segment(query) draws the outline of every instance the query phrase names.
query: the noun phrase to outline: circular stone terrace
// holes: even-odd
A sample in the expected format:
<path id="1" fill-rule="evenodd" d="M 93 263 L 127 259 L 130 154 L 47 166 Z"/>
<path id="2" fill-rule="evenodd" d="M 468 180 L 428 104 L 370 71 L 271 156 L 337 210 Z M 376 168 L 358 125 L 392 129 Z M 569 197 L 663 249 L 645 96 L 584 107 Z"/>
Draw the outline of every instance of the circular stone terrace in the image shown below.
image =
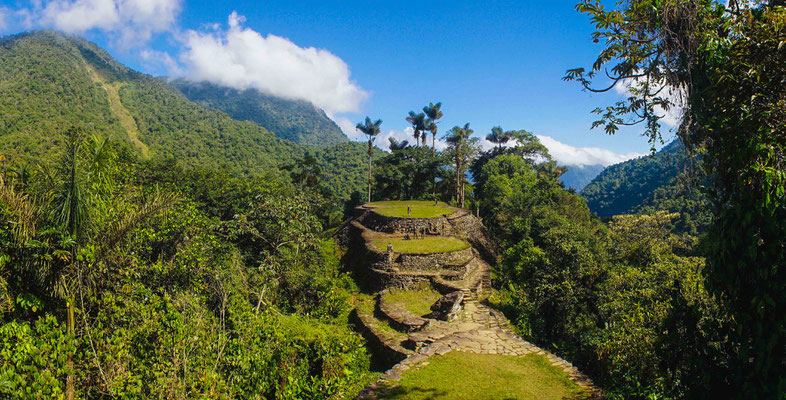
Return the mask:
<path id="1" fill-rule="evenodd" d="M 389 244 L 395 253 L 417 254 L 423 254 L 444 253 L 458 251 L 466 249 L 470 247 L 469 243 L 456 237 L 430 236 L 424 236 L 423 238 L 395 236 L 385 236 L 383 237 L 375 237 L 370 240 L 370 244 L 379 252 L 386 252 Z"/>
<path id="2" fill-rule="evenodd" d="M 367 203 L 363 206 L 376 213 L 386 217 L 418 219 L 437 218 L 454 213 L 458 210 L 442 202 L 435 203 L 434 201 L 380 201 L 376 202 Z"/>

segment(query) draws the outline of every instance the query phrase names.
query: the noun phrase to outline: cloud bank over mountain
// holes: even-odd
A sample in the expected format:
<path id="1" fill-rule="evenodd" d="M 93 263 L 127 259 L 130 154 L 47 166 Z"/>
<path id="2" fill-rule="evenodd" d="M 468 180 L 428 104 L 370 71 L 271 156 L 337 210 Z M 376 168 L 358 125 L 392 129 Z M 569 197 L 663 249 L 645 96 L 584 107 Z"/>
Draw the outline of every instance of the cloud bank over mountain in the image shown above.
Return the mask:
<path id="1" fill-rule="evenodd" d="M 537 135 L 538 139 L 548 150 L 554 160 L 563 165 L 583 166 L 594 165 L 600 165 L 607 166 L 619 163 L 627 160 L 645 155 L 644 153 L 637 153 L 633 152 L 621 154 L 609 150 L 596 147 L 576 147 L 560 142 L 550 136 Z"/>
<path id="2" fill-rule="evenodd" d="M 31 6 L 11 11 L 13 18 L 21 23 L 24 29 L 43 28 L 52 28 L 69 33 L 79 34 L 96 29 L 111 35 L 119 46 L 125 48 L 137 47 L 146 44 L 155 33 L 170 32 L 176 29 L 176 22 L 181 10 L 181 0 L 45 0 L 32 2 Z"/>
<path id="3" fill-rule="evenodd" d="M 308 100 L 328 114 L 359 111 L 361 103 L 368 97 L 368 93 L 351 81 L 349 67 L 343 60 L 326 50 L 300 47 L 289 40 L 272 34 L 265 36 L 251 29 L 242 27 L 245 18 L 234 12 L 229 16 L 227 30 L 217 29 L 213 32 L 201 32 L 190 30 L 186 32 L 180 60 L 185 67 L 186 77 L 195 80 L 203 80 L 241 90 L 252 88 L 281 97 Z"/>
<path id="4" fill-rule="evenodd" d="M 209 82 L 237 89 L 257 89 L 265 93 L 284 98 L 305 100 L 324 110 L 334 121 L 343 122 L 337 114 L 348 112 L 358 112 L 369 94 L 351 79 L 349 66 L 340 58 L 327 50 L 300 46 L 285 38 L 271 34 L 265 36 L 243 25 L 245 17 L 234 12 L 228 16 L 228 25 L 208 24 L 199 30 L 183 30 L 178 22 L 183 0 L 40 0 L 20 9 L 0 8 L 0 31 L 9 28 L 24 30 L 50 28 L 70 33 L 81 34 L 91 31 L 101 31 L 120 49 L 136 51 L 146 67 L 163 72 L 170 76 Z M 176 51 L 172 54 L 147 47 L 151 40 L 158 34 L 175 43 Z M 17 22 L 10 28 L 7 23 L 9 19 Z"/>

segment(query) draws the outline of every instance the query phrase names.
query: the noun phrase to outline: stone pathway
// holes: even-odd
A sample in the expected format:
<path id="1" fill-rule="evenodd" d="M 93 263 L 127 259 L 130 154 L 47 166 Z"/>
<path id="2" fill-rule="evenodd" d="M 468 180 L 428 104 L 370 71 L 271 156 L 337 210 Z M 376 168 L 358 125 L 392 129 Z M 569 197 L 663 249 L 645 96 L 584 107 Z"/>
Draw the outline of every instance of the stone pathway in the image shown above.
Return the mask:
<path id="1" fill-rule="evenodd" d="M 563 370 L 576 384 L 587 392 L 592 399 L 601 399 L 602 395 L 589 378 L 583 374 L 570 363 L 542 349 L 523 339 L 514 333 L 508 321 L 501 312 L 476 301 L 467 301 L 462 320 L 452 324 L 452 329 L 444 326 L 435 328 L 445 335 L 436 335 L 428 330 L 419 334 L 427 336 L 431 335 L 438 338 L 432 342 L 423 346 L 416 352 L 394 366 L 383 374 L 379 381 L 365 389 L 358 395 L 357 399 L 377 399 L 375 393 L 381 388 L 395 384 L 406 371 L 427 365 L 429 357 L 436 355 L 442 355 L 452 351 L 460 351 L 479 354 L 496 354 L 514 356 L 524 356 L 532 353 L 542 355 L 553 365 Z"/>

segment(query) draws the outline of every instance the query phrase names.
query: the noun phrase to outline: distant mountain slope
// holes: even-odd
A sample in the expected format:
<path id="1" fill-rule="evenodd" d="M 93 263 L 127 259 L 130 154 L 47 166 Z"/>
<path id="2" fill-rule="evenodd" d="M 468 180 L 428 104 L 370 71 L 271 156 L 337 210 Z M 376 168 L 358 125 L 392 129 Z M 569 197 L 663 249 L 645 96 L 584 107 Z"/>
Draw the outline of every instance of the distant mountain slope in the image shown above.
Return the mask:
<path id="1" fill-rule="evenodd" d="M 577 191 L 581 191 L 585 187 L 607 167 L 600 165 L 587 165 L 585 166 L 568 166 L 568 171 L 561 175 L 559 179 L 567 188 L 571 188 Z"/>
<path id="2" fill-rule="evenodd" d="M 680 142 L 674 141 L 654 155 L 641 157 L 610 166 L 602 172 L 579 193 L 585 198 L 590 209 L 601 217 L 608 217 L 613 215 L 633 213 L 647 199 L 658 189 L 671 183 L 680 174 L 688 160 L 687 152 Z"/>
<path id="3" fill-rule="evenodd" d="M 235 120 L 224 112 L 208 109 L 187 99 L 183 94 L 155 78 L 129 69 L 117 62 L 106 52 L 94 44 L 79 38 L 48 31 L 4 37 L 0 41 L 0 152 L 14 162 L 25 160 L 36 163 L 44 163 L 58 153 L 64 131 L 72 126 L 82 126 L 90 133 L 107 136 L 114 140 L 126 142 L 137 149 L 140 155 L 147 158 L 173 158 L 186 165 L 225 169 L 240 174 L 253 174 L 268 171 L 277 173 L 282 166 L 292 164 L 312 150 L 277 137 L 257 123 Z M 362 144 L 346 143 L 322 149 L 315 154 L 323 169 L 325 185 L 339 197 L 348 198 L 352 191 L 362 189 L 365 157 Z"/>
<path id="4" fill-rule="evenodd" d="M 206 82 L 196 83 L 178 79 L 169 83 L 178 89 L 188 98 L 192 101 L 207 107 L 223 111 L 236 119 L 253 121 L 273 132 L 277 137 L 289 140 L 295 143 L 314 148 L 323 148 L 349 141 L 338 126 L 321 110 L 308 102 L 300 100 L 291 100 L 264 94 L 257 90 L 251 89 L 241 91 L 216 85 Z"/>
<path id="5" fill-rule="evenodd" d="M 243 173 L 258 171 L 277 166 L 303 153 L 303 149 L 277 138 L 267 130 L 252 122 L 239 122 L 220 112 L 207 110 L 170 90 L 159 80 L 131 70 L 116 62 L 104 50 L 85 40 L 56 33 L 44 31 L 4 38 L 0 44 L 0 108 L 5 126 L 0 144 L 38 156 L 49 155 L 57 144 L 58 135 L 71 125 L 84 126 L 90 131 L 107 135 L 118 140 L 142 143 L 137 145 L 140 149 L 144 146 L 151 157 L 173 157 L 185 163 L 219 167 L 225 166 Z M 110 101 L 116 95 L 117 105 Z M 130 126 L 136 132 L 128 132 Z"/>

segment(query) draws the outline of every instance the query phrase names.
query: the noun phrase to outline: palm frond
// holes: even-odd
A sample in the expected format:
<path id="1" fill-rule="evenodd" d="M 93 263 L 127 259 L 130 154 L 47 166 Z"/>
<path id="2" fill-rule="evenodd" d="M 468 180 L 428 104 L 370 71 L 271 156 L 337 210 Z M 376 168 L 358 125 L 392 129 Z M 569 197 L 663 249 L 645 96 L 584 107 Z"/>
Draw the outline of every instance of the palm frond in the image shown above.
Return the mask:
<path id="1" fill-rule="evenodd" d="M 13 224 L 12 232 L 14 239 L 17 243 L 22 243 L 30 239 L 36 231 L 36 227 L 39 214 L 39 210 L 34 201 L 26 194 L 16 192 L 13 186 L 6 184 L 2 177 L 0 177 L 0 200 L 8 207 L 8 211 L 15 217 Z"/>
<path id="2" fill-rule="evenodd" d="M 162 194 L 158 193 L 148 200 L 138 209 L 125 215 L 110 225 L 100 234 L 98 242 L 99 246 L 96 255 L 96 260 L 99 261 L 104 259 L 109 251 L 115 248 L 119 245 L 126 239 L 128 234 L 134 227 L 155 215 L 159 212 L 172 206 L 176 203 L 177 198 L 169 194 Z"/>

